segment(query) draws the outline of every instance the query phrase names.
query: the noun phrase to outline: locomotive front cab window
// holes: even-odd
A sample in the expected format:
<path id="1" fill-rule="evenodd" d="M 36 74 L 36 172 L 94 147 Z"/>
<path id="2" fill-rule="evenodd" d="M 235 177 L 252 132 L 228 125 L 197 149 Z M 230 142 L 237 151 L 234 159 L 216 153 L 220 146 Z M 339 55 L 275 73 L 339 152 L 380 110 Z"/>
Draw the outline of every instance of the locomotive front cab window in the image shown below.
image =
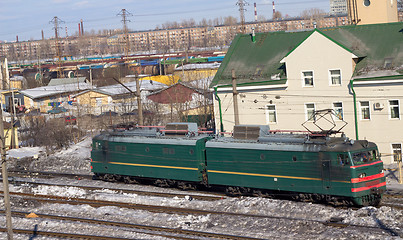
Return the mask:
<path id="1" fill-rule="evenodd" d="M 367 163 L 375 161 L 378 157 L 379 159 L 379 154 L 377 150 L 375 149 L 373 150 L 365 151 L 361 152 L 353 153 L 351 155 L 354 165 L 358 165 Z"/>

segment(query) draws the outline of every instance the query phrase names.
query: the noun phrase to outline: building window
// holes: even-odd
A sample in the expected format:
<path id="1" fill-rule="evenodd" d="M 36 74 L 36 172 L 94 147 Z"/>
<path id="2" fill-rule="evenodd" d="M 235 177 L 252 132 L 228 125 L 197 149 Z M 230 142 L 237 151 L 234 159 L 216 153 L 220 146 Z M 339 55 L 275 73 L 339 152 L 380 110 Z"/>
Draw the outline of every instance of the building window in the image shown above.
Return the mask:
<path id="1" fill-rule="evenodd" d="M 341 71 L 339 70 L 329 70 L 330 77 L 331 83 L 331 85 L 341 85 Z"/>
<path id="2" fill-rule="evenodd" d="M 102 98 L 96 98 L 96 106 L 99 106 L 97 107 L 102 106 Z"/>
<path id="3" fill-rule="evenodd" d="M 399 101 L 397 100 L 391 100 L 389 101 L 390 117 L 392 119 L 398 119 L 400 118 L 399 113 Z"/>
<path id="4" fill-rule="evenodd" d="M 276 113 L 276 109 L 275 105 L 266 105 L 266 119 L 267 123 L 275 123 L 277 122 Z"/>
<path id="5" fill-rule="evenodd" d="M 313 79 L 313 71 L 305 71 L 301 73 L 303 74 L 304 87 L 305 86 L 314 86 Z"/>
<path id="6" fill-rule="evenodd" d="M 341 102 L 335 102 L 337 103 L 333 103 L 333 109 L 337 117 L 337 120 L 343 120 L 343 107 Z"/>
<path id="7" fill-rule="evenodd" d="M 361 116 L 361 120 L 369 120 L 370 118 L 370 108 L 369 101 L 362 101 L 360 102 Z"/>
<path id="8" fill-rule="evenodd" d="M 396 144 L 392 144 L 392 150 L 393 158 L 395 162 L 402 161 L 402 145 L 399 143 L 394 143 Z"/>
<path id="9" fill-rule="evenodd" d="M 310 121 L 314 121 L 315 119 L 314 120 L 315 104 L 313 103 L 307 103 L 309 104 L 305 104 L 306 114 L 306 120 Z"/>

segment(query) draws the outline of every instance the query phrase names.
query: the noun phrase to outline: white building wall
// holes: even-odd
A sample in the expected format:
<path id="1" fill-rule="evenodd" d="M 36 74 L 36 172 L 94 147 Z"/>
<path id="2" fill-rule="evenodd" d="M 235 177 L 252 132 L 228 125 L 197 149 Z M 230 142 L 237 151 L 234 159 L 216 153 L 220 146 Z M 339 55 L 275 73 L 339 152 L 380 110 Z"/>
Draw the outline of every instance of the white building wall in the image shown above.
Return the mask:
<path id="1" fill-rule="evenodd" d="M 305 104 L 314 102 L 316 110 L 333 108 L 333 103 L 341 101 L 343 108 L 343 116 L 348 125 L 341 130 L 349 137 L 355 140 L 355 127 L 353 95 L 349 86 L 354 68 L 353 60 L 355 56 L 350 52 L 316 31 L 288 56 L 284 60 L 287 71 L 287 86 L 280 87 L 271 85 L 264 89 L 257 89 L 253 90 L 238 86 L 238 99 L 240 124 L 268 124 L 272 130 L 306 130 L 300 125 L 307 120 Z M 357 106 L 359 138 L 375 142 L 383 155 L 383 162 L 392 163 L 392 143 L 403 143 L 403 94 L 403 78 L 401 84 L 391 84 L 354 85 L 357 96 Z M 231 89 L 225 91 L 219 90 L 218 95 L 221 100 L 224 130 L 228 132 L 232 132 L 234 124 L 233 97 Z M 360 101 L 370 101 L 371 113 L 371 120 L 360 120 Z M 399 100 L 400 119 L 390 119 L 388 100 Z M 301 73 L 306 70 L 314 71 L 314 87 L 309 87 L 304 86 Z M 341 85 L 335 86 L 330 83 L 329 69 L 341 69 Z M 268 123 L 266 107 L 269 104 L 275 105 L 277 122 L 273 123 Z M 220 125 L 218 101 L 214 101 L 216 124 L 217 129 L 220 130 Z M 385 106 L 380 110 L 374 110 L 374 102 L 382 102 Z M 342 122 L 336 119 L 337 129 L 342 126 Z"/>

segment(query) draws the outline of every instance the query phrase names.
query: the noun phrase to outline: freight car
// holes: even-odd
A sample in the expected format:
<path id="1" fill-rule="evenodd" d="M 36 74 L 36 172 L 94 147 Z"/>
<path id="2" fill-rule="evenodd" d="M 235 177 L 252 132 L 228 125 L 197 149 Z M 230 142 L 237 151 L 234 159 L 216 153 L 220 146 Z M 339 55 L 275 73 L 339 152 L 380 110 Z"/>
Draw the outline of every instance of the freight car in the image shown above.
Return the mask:
<path id="1" fill-rule="evenodd" d="M 198 132 L 196 123 L 174 123 L 166 125 L 166 129 L 150 129 L 142 128 L 121 132 L 115 131 L 104 133 L 94 137 L 91 158 L 91 166 L 96 178 L 107 180 L 122 180 L 126 182 L 151 181 L 159 186 L 172 186 L 187 189 L 199 186 L 224 188 L 227 193 L 232 195 L 245 194 L 262 196 L 267 195 L 285 194 L 303 200 L 361 205 L 378 205 L 386 186 L 382 162 L 375 144 L 365 140 L 353 141 L 344 136 L 335 137 L 319 134 L 271 131 L 267 126 L 235 126 L 232 137 L 212 136 Z"/>

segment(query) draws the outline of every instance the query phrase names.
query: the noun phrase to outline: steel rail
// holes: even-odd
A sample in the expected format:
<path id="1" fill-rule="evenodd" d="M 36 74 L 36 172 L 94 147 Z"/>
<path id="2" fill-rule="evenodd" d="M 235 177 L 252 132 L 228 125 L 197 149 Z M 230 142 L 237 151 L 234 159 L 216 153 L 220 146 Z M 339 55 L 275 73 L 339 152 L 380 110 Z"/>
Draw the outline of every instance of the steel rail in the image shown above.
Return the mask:
<path id="1" fill-rule="evenodd" d="M 328 221 L 288 217 L 267 215 L 257 215 L 244 213 L 240 213 L 216 211 L 212 211 L 195 209 L 191 209 L 174 207 L 127 203 L 109 201 L 74 198 L 63 197 L 46 195 L 39 195 L 24 193 L 20 193 L 10 192 L 11 197 L 17 196 L 21 196 L 26 200 L 33 200 L 42 202 L 53 203 L 77 205 L 85 204 L 89 205 L 93 207 L 112 206 L 123 208 L 133 209 L 140 210 L 145 210 L 151 212 L 163 213 L 182 214 L 186 215 L 190 214 L 199 215 L 225 215 L 241 217 L 264 218 L 271 219 L 295 221 L 299 221 L 315 223 L 321 224 L 326 226 L 341 227 L 350 227 L 376 230 L 380 231 L 384 231 L 382 228 L 369 226 L 345 223 Z M 403 238 L 403 234 L 400 234 L 401 235 Z"/>
<path id="2" fill-rule="evenodd" d="M 65 233 L 59 232 L 39 231 L 35 230 L 17 229 L 13 229 L 14 233 L 19 234 L 23 234 L 35 236 L 41 235 L 39 236 L 45 236 L 61 238 L 66 239 L 79 239 L 98 240 L 127 240 L 128 238 L 111 237 L 107 236 L 86 235 L 84 234 Z M 190 238 L 178 237 L 170 236 L 170 238 L 183 239 L 190 240 L 194 240 L 194 238 Z M 0 232 L 5 232 L 8 231 L 4 228 L 0 228 Z"/>
<path id="3" fill-rule="evenodd" d="M 9 182 L 14 183 L 20 183 L 18 184 L 26 183 L 38 186 L 41 185 L 49 186 L 64 187 L 74 187 L 86 190 L 108 190 L 115 191 L 123 193 L 129 193 L 148 196 L 169 197 L 184 197 L 188 196 L 191 197 L 196 200 L 213 201 L 220 200 L 226 197 L 225 195 L 219 196 L 207 196 L 191 194 L 175 193 L 171 193 L 157 192 L 137 190 L 113 188 L 105 187 L 83 186 L 67 184 L 42 183 L 26 181 L 18 180 L 12 180 Z"/>
<path id="4" fill-rule="evenodd" d="M 93 224 L 102 225 L 121 227 L 133 229 L 138 229 L 157 232 L 163 232 L 172 234 L 183 235 L 188 235 L 200 237 L 222 239 L 257 240 L 261 238 L 249 237 L 215 233 L 190 230 L 176 228 L 172 228 L 153 226 L 138 224 L 119 222 L 82 218 L 63 216 L 51 215 L 47 214 L 35 213 L 39 218 L 44 218 L 48 219 L 61 220 Z M 194 238 L 187 238 L 183 236 L 175 236 L 166 234 L 138 231 L 137 233 L 173 238 L 178 239 L 196 239 Z M 24 217 L 30 213 L 28 212 L 14 211 L 11 213 L 15 216 Z M 5 211 L 0 211 L 1 214 Z"/>

